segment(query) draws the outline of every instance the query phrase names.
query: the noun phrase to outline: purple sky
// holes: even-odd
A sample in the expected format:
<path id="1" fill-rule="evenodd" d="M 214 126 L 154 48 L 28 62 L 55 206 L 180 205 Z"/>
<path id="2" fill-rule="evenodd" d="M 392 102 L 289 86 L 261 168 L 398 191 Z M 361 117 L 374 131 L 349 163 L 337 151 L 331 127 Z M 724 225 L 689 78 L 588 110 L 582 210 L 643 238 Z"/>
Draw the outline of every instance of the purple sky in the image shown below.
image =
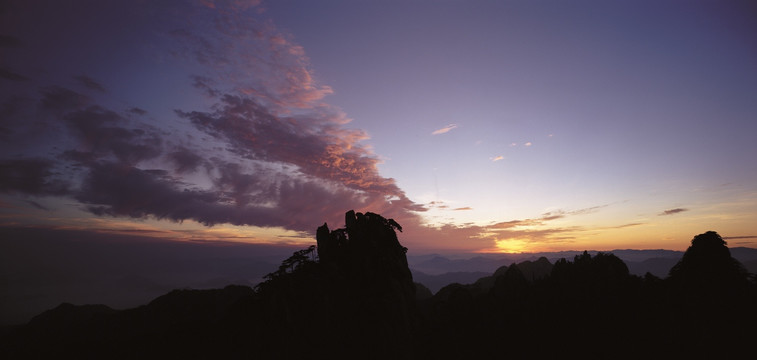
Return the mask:
<path id="1" fill-rule="evenodd" d="M 310 245 L 315 228 L 326 221 L 333 227 L 343 226 L 342 213 L 351 209 L 380 213 L 403 224 L 402 243 L 413 251 L 537 251 L 579 249 L 654 248 L 684 249 L 693 236 L 712 229 L 731 239 L 730 245 L 757 247 L 757 37 L 757 9 L 752 1 L 270 1 L 176 1 L 8 1 L 0 10 L 0 220 L 5 227 L 27 226 L 118 234 L 138 231 L 158 238 Z"/>

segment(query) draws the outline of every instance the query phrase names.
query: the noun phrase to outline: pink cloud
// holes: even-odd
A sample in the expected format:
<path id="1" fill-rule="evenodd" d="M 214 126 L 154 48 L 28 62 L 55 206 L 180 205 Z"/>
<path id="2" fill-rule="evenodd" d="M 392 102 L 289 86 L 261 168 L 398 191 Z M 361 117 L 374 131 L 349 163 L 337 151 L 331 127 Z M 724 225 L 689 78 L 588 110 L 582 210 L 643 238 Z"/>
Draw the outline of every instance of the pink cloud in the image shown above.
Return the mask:
<path id="1" fill-rule="evenodd" d="M 114 108 L 109 88 L 97 79 L 83 75 L 85 68 L 65 77 L 86 93 L 97 94 L 97 98 L 55 84 L 33 91 L 22 101 L 18 96 L 2 100 L 8 105 L 3 122 L 10 125 L 8 136 L 24 146 L 13 150 L 18 159 L 0 158 L 0 192 L 22 197 L 59 196 L 96 215 L 130 218 L 152 218 L 179 222 L 190 219 L 206 225 L 225 224 L 275 227 L 311 232 L 326 220 L 340 227 L 345 210 L 372 211 L 405 223 L 422 225 L 418 212 L 426 209 L 408 198 L 393 179 L 382 176 L 378 170 L 379 158 L 364 141 L 369 137 L 365 131 L 345 128 L 350 119 L 340 110 L 321 102 L 333 90 L 315 80 L 303 48 L 251 10 L 258 2 L 204 1 L 203 6 L 174 8 L 169 5 L 155 5 L 155 15 L 146 21 L 145 28 L 164 34 L 166 53 L 158 55 L 181 71 L 186 69 L 191 90 L 203 101 L 178 103 L 174 118 L 157 119 L 147 114 L 157 114 L 156 105 L 127 104 L 122 111 Z M 23 131 L 36 131 L 34 141 L 18 135 Z M 37 149 L 44 139 L 46 152 Z M 42 157 L 28 155 L 45 153 Z M 152 83 L 141 84 L 147 89 Z"/>
<path id="2" fill-rule="evenodd" d="M 188 15 L 193 22 L 208 23 L 207 17 L 213 18 L 208 27 L 198 27 L 204 31 L 182 27 L 169 32 L 180 44 L 170 51 L 183 58 L 193 60 L 205 66 L 205 73 L 200 76 L 221 80 L 216 84 L 226 84 L 226 89 L 213 89 L 220 92 L 228 92 L 243 89 L 249 93 L 255 93 L 258 100 L 268 106 L 278 106 L 277 112 L 286 112 L 291 108 L 302 109 L 315 105 L 334 91 L 328 86 L 320 84 L 313 77 L 309 61 L 302 46 L 294 43 L 287 34 L 281 32 L 269 21 L 254 16 L 243 10 L 260 5 L 255 1 L 208 1 L 206 11 Z"/>
<path id="3" fill-rule="evenodd" d="M 433 135 L 437 135 L 446 133 L 458 127 L 456 124 L 450 124 L 442 128 L 436 130 L 431 133 Z"/>
<path id="4" fill-rule="evenodd" d="M 367 137 L 363 131 L 340 128 L 340 124 L 330 123 L 328 119 L 301 117 L 277 117 L 252 99 L 248 97 L 225 95 L 214 112 L 176 112 L 182 117 L 188 119 L 199 129 L 221 140 L 229 141 L 231 151 L 250 159 L 293 164 L 304 174 L 339 183 L 356 190 L 373 191 L 404 198 L 405 196 L 392 179 L 382 177 L 378 172 L 379 159 L 358 142 Z"/>

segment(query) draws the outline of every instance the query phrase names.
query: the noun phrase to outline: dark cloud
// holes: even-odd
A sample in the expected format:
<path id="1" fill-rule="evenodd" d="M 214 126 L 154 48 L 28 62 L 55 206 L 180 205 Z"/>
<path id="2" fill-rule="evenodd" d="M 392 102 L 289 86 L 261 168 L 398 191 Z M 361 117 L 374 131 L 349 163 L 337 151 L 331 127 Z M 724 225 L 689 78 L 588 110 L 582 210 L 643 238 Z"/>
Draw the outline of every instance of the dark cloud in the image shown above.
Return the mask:
<path id="1" fill-rule="evenodd" d="M 42 205 L 35 201 L 29 200 L 26 201 L 26 202 L 34 207 L 38 209 L 43 210 L 49 211 L 50 209 Z"/>
<path id="2" fill-rule="evenodd" d="M 174 221 L 193 220 L 206 225 L 225 224 L 272 227 L 311 232 L 326 219 L 340 227 L 345 210 L 372 211 L 400 220 L 420 223 L 414 212 L 426 209 L 410 200 L 392 179 L 380 176 L 378 169 L 379 158 L 360 142 L 367 138 L 365 132 L 344 127 L 348 121 L 342 112 L 320 101 L 332 90 L 316 82 L 303 49 L 278 32 L 272 24 L 240 11 L 231 3 L 220 3 L 214 8 L 190 7 L 156 4 L 149 9 L 160 22 L 146 22 L 139 32 L 161 34 L 160 60 L 179 62 L 192 70 L 190 88 L 203 102 L 177 101 L 176 116 L 157 115 L 166 109 L 115 100 L 102 83 L 85 74 L 89 70 L 80 68 L 68 74 L 54 73 L 56 79 L 74 79 L 75 87 L 67 88 L 55 83 L 45 84 L 38 92 L 25 88 L 24 92 L 3 94 L 3 121 L 0 125 L 4 150 L 11 149 L 36 161 L 2 161 L 9 170 L 0 175 L 1 191 L 71 197 L 94 215 L 136 218 L 153 218 Z M 67 33 L 62 44 L 48 49 L 53 56 L 58 49 L 80 49 Z M 152 79 L 145 83 L 134 83 L 149 93 Z M 141 11 L 124 12 L 124 16 L 139 16 Z M 65 187 L 53 180 L 66 177 Z M 28 96 L 26 103 L 11 97 Z M 112 16 L 112 9 L 102 15 Z M 149 108 L 153 116 L 145 117 Z M 123 8 L 132 8 L 126 1 Z"/>
<path id="3" fill-rule="evenodd" d="M 137 115 L 142 116 L 147 114 L 147 111 L 143 109 L 137 107 L 133 107 L 129 109 L 128 112 Z"/>
<path id="4" fill-rule="evenodd" d="M 757 239 L 757 235 L 750 235 L 746 236 L 739 236 L 723 237 L 724 240 L 729 240 L 748 239 Z"/>
<path id="5" fill-rule="evenodd" d="M 141 123 L 132 123 L 123 115 L 98 105 L 92 104 L 92 100 L 87 96 L 69 89 L 55 86 L 43 90 L 40 102 L 40 108 L 53 114 L 55 121 L 64 125 L 77 141 L 76 149 L 68 149 L 63 152 L 64 158 L 81 162 L 92 161 L 97 159 L 113 157 L 124 163 L 135 164 L 141 161 L 158 157 L 162 153 L 163 137 L 157 129 Z"/>
<path id="6" fill-rule="evenodd" d="M 90 90 L 94 90 L 105 94 L 106 90 L 100 83 L 93 79 L 85 75 L 80 75 L 73 78 L 78 81 L 79 84 Z"/>
<path id="7" fill-rule="evenodd" d="M 42 99 L 40 103 L 41 108 L 57 114 L 68 111 L 79 109 L 91 103 L 91 99 L 89 97 L 66 88 L 58 86 L 52 86 L 42 90 Z"/>
<path id="8" fill-rule="evenodd" d="M 166 171 L 144 170 L 118 163 L 94 164 L 83 182 L 80 192 L 76 196 L 77 200 L 88 205 L 87 209 L 94 214 L 102 216 L 122 216 L 136 218 L 151 217 L 179 222 L 190 219 L 209 226 L 224 223 L 236 225 L 277 226 L 300 231 L 314 231 L 313 224 L 323 223 L 324 218 L 337 219 L 349 205 L 365 203 L 360 195 L 346 189 L 330 189 L 314 181 L 305 181 L 295 178 L 290 178 L 273 185 L 266 178 L 252 174 L 242 173 L 237 165 L 229 164 L 221 171 L 225 173 L 215 182 L 217 186 L 209 190 L 196 189 L 172 177 Z M 259 186 L 266 183 L 270 184 L 266 187 Z"/>
<path id="9" fill-rule="evenodd" d="M 134 164 L 140 161 L 157 157 L 161 154 L 162 137 L 155 131 L 146 127 L 138 128 L 129 128 L 126 119 L 115 112 L 96 106 L 92 106 L 82 110 L 67 113 L 63 119 L 80 143 L 82 151 L 90 153 L 98 157 L 113 156 L 125 163 Z"/>
<path id="10" fill-rule="evenodd" d="M 270 204 L 275 203 L 279 200 L 277 197 L 279 189 L 279 184 L 275 180 L 275 174 L 272 174 L 260 166 L 254 168 L 252 173 L 247 173 L 242 170 L 242 166 L 237 163 L 216 163 L 216 170 L 219 176 L 213 179 L 215 187 L 223 196 L 223 202 L 227 202 L 232 203 L 238 206 L 244 206 L 250 204 Z"/>
<path id="11" fill-rule="evenodd" d="M 202 76 L 192 76 L 193 82 L 193 86 L 198 89 L 202 91 L 207 95 L 211 97 L 218 97 L 220 94 L 220 92 L 212 86 L 213 80 L 209 78 Z"/>
<path id="12" fill-rule="evenodd" d="M 7 80 L 14 81 L 25 81 L 29 80 L 29 78 L 14 72 L 9 69 L 4 67 L 0 67 L 0 78 Z"/>
<path id="13" fill-rule="evenodd" d="M 212 192 L 179 188 L 182 184 L 172 179 L 163 172 L 141 170 L 132 166 L 114 163 L 94 164 L 87 175 L 76 198 L 81 202 L 89 205 L 88 209 L 93 213 L 98 215 L 125 216 L 136 218 L 141 218 L 152 216 L 158 219 L 166 219 L 176 221 L 191 219 L 210 225 L 218 223 L 222 215 L 211 215 L 216 206 L 218 196 Z"/>
<path id="14" fill-rule="evenodd" d="M 675 208 L 673 209 L 666 210 L 657 215 L 661 216 L 670 215 L 671 215 L 687 211 L 690 209 L 680 208 Z"/>
<path id="15" fill-rule="evenodd" d="M 193 151 L 185 147 L 178 147 L 176 150 L 168 154 L 168 158 L 175 164 L 175 168 L 178 173 L 183 173 L 192 172 L 196 170 L 203 162 L 203 158 L 197 154 Z"/>
<path id="16" fill-rule="evenodd" d="M 282 118 L 274 116 L 264 107 L 249 97 L 226 95 L 222 99 L 221 106 L 214 112 L 176 112 L 181 116 L 188 119 L 200 129 L 217 138 L 229 141 L 234 151 L 241 155 L 251 159 L 294 164 L 305 174 L 344 184 L 349 187 L 359 190 L 380 192 L 389 195 L 404 196 L 393 180 L 381 177 L 377 169 L 378 159 L 357 143 L 364 135 L 340 128 L 316 118 Z"/>
<path id="17" fill-rule="evenodd" d="M 50 159 L 52 157 L 44 150 L 54 145 L 63 138 L 60 127 L 55 125 L 39 108 L 39 100 L 29 96 L 21 90 L 4 98 L 0 97 L 0 160 L 6 158 L 44 157 Z"/>
<path id="18" fill-rule="evenodd" d="M 31 195 L 61 195 L 68 193 L 68 184 L 57 178 L 57 174 L 54 170 L 54 165 L 52 161 L 46 159 L 34 158 L 7 160 L 0 162 L 0 192 L 10 192 L 21 193 Z"/>
<path id="19" fill-rule="evenodd" d="M 159 156 L 161 152 L 162 138 L 155 132 L 150 129 L 140 128 L 128 128 L 125 119 L 115 112 L 95 106 L 67 114 L 64 119 L 79 140 L 81 145 L 85 151 L 103 156 L 111 154 L 123 162 L 132 164 Z"/>
<path id="20" fill-rule="evenodd" d="M 80 183 L 71 190 L 52 182 L 51 161 L 7 162 L 4 166 L 14 171 L 4 171 L 3 189 L 33 194 L 64 195 L 71 193 L 91 213 L 100 216 L 165 219 L 171 221 L 193 220 L 206 225 L 226 223 L 235 225 L 278 226 L 297 231 L 313 231 L 313 225 L 342 218 L 345 209 L 376 211 L 391 217 L 410 220 L 414 215 L 408 210 L 423 209 L 407 198 L 391 179 L 381 178 L 376 168 L 377 160 L 365 149 L 358 145 L 355 134 L 320 118 L 282 118 L 274 116 L 262 106 L 247 98 L 227 96 L 217 112 L 178 112 L 198 128 L 213 136 L 220 146 L 209 152 L 187 138 L 187 145 L 170 145 L 177 140 L 168 132 L 161 131 L 127 116 L 99 105 L 86 96 L 62 87 L 50 87 L 42 90 L 37 108 L 49 113 L 52 122 L 61 125 L 70 138 L 58 152 L 58 159 L 79 174 Z M 186 176 L 204 178 L 202 187 Z M 241 158 L 225 154 L 226 149 Z"/>
<path id="21" fill-rule="evenodd" d="M 299 171 L 306 175 L 343 185 L 355 191 L 367 192 L 372 200 L 394 198 L 390 203 L 394 207 L 417 211 L 423 211 L 423 207 L 410 201 L 391 179 L 384 178 L 379 175 L 377 167 L 378 161 L 370 152 L 357 143 L 364 137 L 363 133 L 344 129 L 326 119 L 316 117 L 276 117 L 260 104 L 247 97 L 225 95 L 215 112 L 176 112 L 181 116 L 190 120 L 199 129 L 217 138 L 228 142 L 235 153 L 250 159 L 295 165 Z M 376 201 L 375 206 L 383 205 Z"/>
<path id="22" fill-rule="evenodd" d="M 70 161 L 74 163 L 73 167 L 79 167 L 83 164 L 90 164 L 94 163 L 99 159 L 96 155 L 90 152 L 81 151 L 72 149 L 73 150 L 66 150 L 61 153 L 59 157 L 60 159 Z"/>

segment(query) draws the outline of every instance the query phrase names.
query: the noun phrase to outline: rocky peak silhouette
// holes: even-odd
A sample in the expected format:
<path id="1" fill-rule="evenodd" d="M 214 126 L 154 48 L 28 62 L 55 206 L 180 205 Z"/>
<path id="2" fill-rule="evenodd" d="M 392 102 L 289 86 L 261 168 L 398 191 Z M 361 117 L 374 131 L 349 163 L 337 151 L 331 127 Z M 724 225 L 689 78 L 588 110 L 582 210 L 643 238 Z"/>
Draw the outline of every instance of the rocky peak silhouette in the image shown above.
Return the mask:
<path id="1" fill-rule="evenodd" d="M 364 214 L 350 210 L 345 215 L 346 228 L 329 231 L 327 223 L 318 228 L 316 235 L 318 254 L 320 263 L 326 266 L 336 266 L 339 273 L 349 278 L 363 281 L 378 282 L 391 279 L 402 284 L 403 291 L 414 291 L 412 284 L 412 275 L 409 269 L 406 256 L 407 248 L 400 245 L 395 230 L 401 231 L 401 226 L 395 221 L 370 212 Z"/>
<path id="2" fill-rule="evenodd" d="M 276 334 L 285 334 L 313 348 L 323 347 L 335 338 L 343 339 L 339 345 L 333 348 L 339 356 L 364 357 L 366 349 L 371 349 L 371 356 L 401 358 L 411 344 L 412 333 L 417 326 L 418 318 L 415 300 L 415 287 L 406 257 L 407 249 L 401 246 L 395 231 L 402 228 L 395 221 L 370 212 L 364 214 L 348 211 L 345 215 L 345 228 L 330 230 L 327 223 L 320 226 L 316 231 L 317 259 L 294 255 L 283 263 L 279 271 L 268 276 L 268 281 L 259 287 L 258 298 L 261 305 L 258 309 L 266 309 L 259 316 L 268 331 L 260 335 L 270 339 L 266 341 L 274 344 L 277 340 Z"/>
<path id="3" fill-rule="evenodd" d="M 679 262 L 670 269 L 669 280 L 686 294 L 701 298 L 720 298 L 727 297 L 731 291 L 739 291 L 748 285 L 748 273 L 738 260 L 732 257 L 726 241 L 716 232 L 708 231 L 693 238 L 688 248 Z"/>

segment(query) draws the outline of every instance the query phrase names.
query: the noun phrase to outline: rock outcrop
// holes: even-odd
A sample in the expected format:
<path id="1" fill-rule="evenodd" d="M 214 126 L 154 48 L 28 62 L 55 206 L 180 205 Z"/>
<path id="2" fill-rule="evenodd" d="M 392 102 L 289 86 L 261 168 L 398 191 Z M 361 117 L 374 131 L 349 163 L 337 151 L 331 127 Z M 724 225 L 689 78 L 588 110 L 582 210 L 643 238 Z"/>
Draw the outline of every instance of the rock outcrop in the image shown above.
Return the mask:
<path id="1" fill-rule="evenodd" d="M 269 280 L 260 286 L 258 294 L 260 305 L 256 309 L 265 309 L 258 319 L 266 324 L 267 333 L 260 334 L 269 343 L 276 342 L 278 332 L 316 353 L 342 357 L 361 358 L 403 358 L 409 356 L 415 330 L 418 326 L 415 287 L 405 254 L 407 249 L 401 246 L 395 232 L 402 229 L 395 221 L 370 212 L 364 214 L 350 211 L 345 214 L 345 228 L 330 230 L 326 223 L 317 229 L 317 260 L 309 259 L 307 255 L 295 253 L 278 272 L 269 276 Z M 287 271 L 288 266 L 295 270 Z"/>

